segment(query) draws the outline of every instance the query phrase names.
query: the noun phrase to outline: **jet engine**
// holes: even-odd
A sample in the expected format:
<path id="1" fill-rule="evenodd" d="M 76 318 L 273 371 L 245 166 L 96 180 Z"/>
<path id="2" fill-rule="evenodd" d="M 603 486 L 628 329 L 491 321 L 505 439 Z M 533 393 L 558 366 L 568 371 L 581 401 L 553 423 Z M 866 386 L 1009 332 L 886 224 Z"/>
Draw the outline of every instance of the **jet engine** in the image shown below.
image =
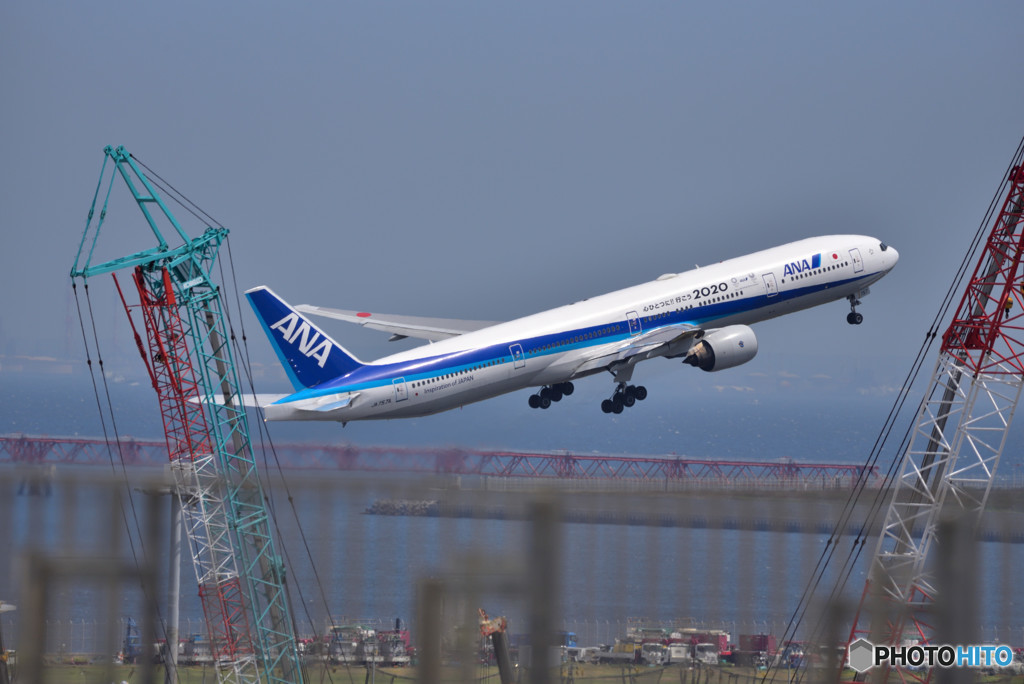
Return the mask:
<path id="1" fill-rule="evenodd" d="M 692 349 L 688 356 L 684 359 L 684 363 L 697 367 L 704 371 L 713 372 L 738 366 L 754 358 L 758 349 L 757 339 L 752 329 L 744 325 L 733 325 L 708 332 Z"/>

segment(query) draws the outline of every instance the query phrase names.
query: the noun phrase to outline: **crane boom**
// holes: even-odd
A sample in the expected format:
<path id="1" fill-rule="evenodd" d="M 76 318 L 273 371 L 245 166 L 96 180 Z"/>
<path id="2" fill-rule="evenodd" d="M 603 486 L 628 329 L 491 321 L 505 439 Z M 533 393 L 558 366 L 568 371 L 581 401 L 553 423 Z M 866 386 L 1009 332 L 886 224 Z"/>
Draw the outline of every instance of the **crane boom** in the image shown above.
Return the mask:
<path id="1" fill-rule="evenodd" d="M 247 419 L 240 397 L 240 384 L 224 316 L 221 289 L 209 274 L 228 232 L 224 227 L 209 227 L 194 240 L 184 231 L 148 177 L 125 148 L 108 146 L 89 217 L 70 276 L 83 279 L 133 266 L 142 304 L 149 345 L 148 366 L 164 412 L 167 441 L 183 481 L 192 491 L 182 502 L 189 509 L 187 531 L 202 551 L 193 555 L 205 613 L 208 618 L 213 651 L 217 655 L 219 680 L 235 682 L 302 682 L 302 670 L 284 584 L 284 566 L 274 547 L 262 488 L 251 447 Z M 106 214 L 115 176 L 122 177 L 158 243 L 154 248 L 97 264 L 91 261 Z M 183 244 L 172 248 L 157 223 L 165 219 Z M 100 211 L 96 211 L 109 162 L 113 167 Z"/>
<path id="2" fill-rule="evenodd" d="M 149 272 L 136 265 L 133 274 L 148 344 L 144 346 L 131 315 L 131 309 L 114 274 L 116 285 L 159 402 L 175 490 L 190 544 L 200 600 L 208 631 L 210 650 L 220 681 L 259 684 L 259 672 L 245 610 L 244 597 L 231 535 L 231 524 L 222 490 L 220 474 L 209 439 L 210 433 L 202 403 L 190 400 L 200 396 L 187 344 L 185 331 L 168 271 L 162 268 Z"/>
<path id="3" fill-rule="evenodd" d="M 934 637 L 933 620 L 936 588 L 926 561 L 936 541 L 941 514 L 952 514 L 976 528 L 986 504 L 1024 383 L 1024 273 L 1021 268 L 1024 257 L 1024 169 L 1020 148 L 1001 189 L 1003 200 L 966 289 L 943 339 L 938 359 L 895 485 L 872 561 L 868 583 L 876 583 L 871 589 L 893 607 L 881 624 L 871 624 L 870 637 L 877 644 L 899 645 L 906 637 L 928 644 Z M 901 678 L 929 679 L 930 671 L 922 673 L 900 670 Z M 855 622 L 849 641 L 870 633 Z M 856 621 L 866 617 L 863 604 L 869 592 L 866 586 Z"/>

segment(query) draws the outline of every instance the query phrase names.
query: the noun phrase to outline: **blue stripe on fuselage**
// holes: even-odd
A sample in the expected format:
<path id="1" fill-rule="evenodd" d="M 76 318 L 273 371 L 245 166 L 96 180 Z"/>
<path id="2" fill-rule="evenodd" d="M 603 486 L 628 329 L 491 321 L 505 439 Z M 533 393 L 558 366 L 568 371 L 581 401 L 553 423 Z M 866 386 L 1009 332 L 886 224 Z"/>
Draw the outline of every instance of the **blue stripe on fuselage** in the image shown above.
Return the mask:
<path id="1" fill-rule="evenodd" d="M 427 381 L 476 369 L 484 364 L 500 361 L 500 365 L 513 362 L 510 347 L 517 344 L 522 346 L 527 359 L 625 340 L 630 337 L 628 323 L 624 320 L 615 322 L 517 340 L 511 340 L 498 344 L 392 364 L 367 364 L 345 375 L 312 388 L 301 390 L 274 403 L 280 404 L 332 394 L 370 389 L 392 385 L 395 379 L 404 378 L 407 383 Z M 682 323 L 705 327 L 707 323 L 829 289 L 874 277 L 877 272 L 853 278 L 782 291 L 770 298 L 765 295 L 738 298 L 678 311 L 668 311 L 651 328 L 643 327 L 644 332 Z"/>

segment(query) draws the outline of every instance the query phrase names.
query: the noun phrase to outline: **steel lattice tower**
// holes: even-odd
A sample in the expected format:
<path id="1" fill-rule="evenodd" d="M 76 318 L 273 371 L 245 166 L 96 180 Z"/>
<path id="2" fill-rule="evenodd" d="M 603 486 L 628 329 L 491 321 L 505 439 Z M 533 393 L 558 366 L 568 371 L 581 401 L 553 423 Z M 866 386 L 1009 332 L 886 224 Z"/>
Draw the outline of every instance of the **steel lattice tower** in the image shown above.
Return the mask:
<path id="1" fill-rule="evenodd" d="M 248 673 L 247 662 L 254 661 L 260 670 L 251 681 L 302 683 L 302 672 L 284 584 L 284 566 L 274 548 L 264 496 L 251 446 L 247 421 L 222 306 L 221 289 L 209 274 L 228 232 L 224 227 L 209 227 L 194 240 L 183 230 L 155 188 L 124 147 L 107 147 L 96 192 L 71 276 L 85 278 L 135 266 L 144 310 L 164 318 L 146 324 L 155 372 L 159 361 L 174 361 L 159 368 L 167 378 L 155 383 L 170 391 L 161 400 L 169 449 L 191 450 L 191 454 L 177 458 L 184 483 L 205 487 L 192 512 L 187 532 L 199 534 L 206 552 L 196 569 L 205 606 L 218 618 L 211 620 L 211 638 L 219 641 L 220 656 L 235 659 L 217 670 L 222 682 Z M 104 220 L 115 177 L 121 175 L 158 243 L 155 248 L 96 265 L 90 262 Z M 91 241 L 89 236 L 109 161 L 114 165 Z M 171 248 L 155 219 L 166 221 L 184 244 Z M 253 634 L 246 628 L 242 608 L 248 613 Z M 198 410 L 180 406 L 193 400 Z M 228 545 L 234 557 L 227 561 Z"/>
<path id="2" fill-rule="evenodd" d="M 148 350 L 144 346 L 132 320 L 129 306 L 118 288 L 159 402 L 171 468 L 189 542 L 200 600 L 207 626 L 211 652 L 220 682 L 260 682 L 233 545 L 223 485 L 210 441 L 209 430 L 188 348 L 186 335 L 168 272 L 163 269 L 148 272 L 138 266 L 132 275 L 138 291 Z"/>
<path id="3" fill-rule="evenodd" d="M 902 465 L 875 552 L 857 620 L 868 621 L 865 600 L 869 594 L 880 597 L 885 606 L 883 624 L 872 624 L 870 633 L 855 622 L 850 641 L 864 635 L 877 644 L 899 645 L 906 637 L 927 645 L 934 637 L 935 581 L 926 562 L 936 540 L 941 515 L 949 515 L 976 528 L 986 503 L 1024 382 L 1024 275 L 1020 266 L 1024 252 L 1024 171 L 1019 150 L 1000 194 L 1005 197 L 958 308 L 943 338 L 939 356 Z M 915 672 L 899 669 L 900 678 L 929 679 L 931 671 Z"/>

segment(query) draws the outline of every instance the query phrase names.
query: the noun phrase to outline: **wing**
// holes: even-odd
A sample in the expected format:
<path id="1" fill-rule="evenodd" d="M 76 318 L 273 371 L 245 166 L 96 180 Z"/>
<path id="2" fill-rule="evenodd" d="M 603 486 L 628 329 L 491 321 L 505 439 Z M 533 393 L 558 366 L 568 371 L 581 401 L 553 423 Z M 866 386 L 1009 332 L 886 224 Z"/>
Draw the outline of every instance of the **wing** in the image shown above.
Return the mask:
<path id="1" fill-rule="evenodd" d="M 703 336 L 705 330 L 697 326 L 683 323 L 656 329 L 617 343 L 598 347 L 590 357 L 581 360 L 577 358 L 573 362 L 578 365 L 571 370 L 574 375 L 583 375 L 605 369 L 615 372 L 617 368 L 623 368 L 634 365 L 640 361 L 660 356 L 673 357 L 686 354 L 695 342 Z"/>
<path id="2" fill-rule="evenodd" d="M 391 333 L 390 341 L 398 340 L 410 337 L 435 341 L 453 337 L 498 324 L 495 322 L 421 317 L 363 312 L 335 309 L 310 305 L 300 305 L 293 307 L 298 311 L 314 315 L 326 317 L 353 323 L 375 330 Z"/>

